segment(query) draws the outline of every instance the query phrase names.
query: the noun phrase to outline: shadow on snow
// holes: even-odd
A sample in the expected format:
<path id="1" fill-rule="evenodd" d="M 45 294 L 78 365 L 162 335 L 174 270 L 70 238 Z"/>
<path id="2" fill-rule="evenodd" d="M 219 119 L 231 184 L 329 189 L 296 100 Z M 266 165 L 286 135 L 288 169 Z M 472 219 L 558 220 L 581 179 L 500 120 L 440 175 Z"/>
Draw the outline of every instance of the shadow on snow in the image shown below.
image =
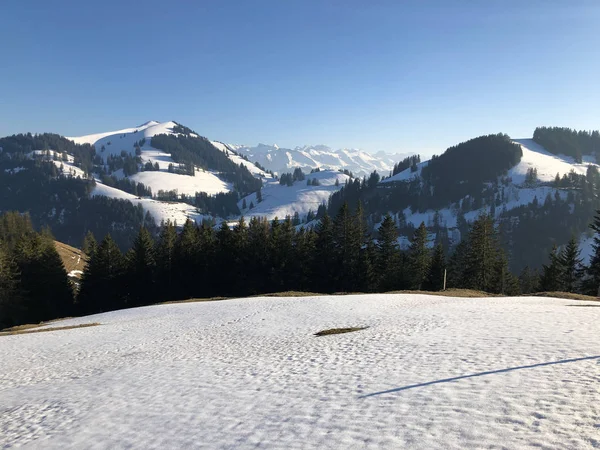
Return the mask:
<path id="1" fill-rule="evenodd" d="M 546 366 L 576 362 L 600 359 L 600 355 L 596 356 L 592 356 L 548 362 L 514 367 L 471 374 L 454 377 L 405 386 L 363 395 L 358 398 L 364 398 L 403 391 L 415 388 L 456 381 L 464 379 L 509 372 L 524 369 L 528 369 Z"/>

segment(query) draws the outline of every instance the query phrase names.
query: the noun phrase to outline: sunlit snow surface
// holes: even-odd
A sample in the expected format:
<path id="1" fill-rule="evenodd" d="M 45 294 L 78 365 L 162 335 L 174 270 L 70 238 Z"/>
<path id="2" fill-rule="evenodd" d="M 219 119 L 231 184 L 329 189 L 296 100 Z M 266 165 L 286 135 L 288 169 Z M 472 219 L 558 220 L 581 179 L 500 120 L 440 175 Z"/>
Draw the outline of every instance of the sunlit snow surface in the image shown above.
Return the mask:
<path id="1" fill-rule="evenodd" d="M 599 303 L 540 298 L 463 299 L 413 295 L 361 295 L 311 298 L 259 298 L 146 307 L 57 322 L 50 326 L 100 322 L 100 326 L 26 335 L 0 336 L 0 447 L 53 448 L 436 448 L 597 448 L 600 444 L 600 307 Z M 330 327 L 369 326 L 365 331 L 316 338 L 313 333 Z"/>

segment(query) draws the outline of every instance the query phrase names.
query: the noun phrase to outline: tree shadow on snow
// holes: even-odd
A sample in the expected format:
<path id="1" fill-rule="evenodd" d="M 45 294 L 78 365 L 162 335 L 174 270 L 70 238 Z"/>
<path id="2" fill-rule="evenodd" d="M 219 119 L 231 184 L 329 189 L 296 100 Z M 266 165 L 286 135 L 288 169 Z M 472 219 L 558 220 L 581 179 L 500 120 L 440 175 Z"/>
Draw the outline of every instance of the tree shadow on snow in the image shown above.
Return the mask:
<path id="1" fill-rule="evenodd" d="M 584 361 L 593 360 L 600 360 L 600 355 L 596 356 L 592 356 L 570 359 L 520 366 L 512 367 L 508 368 L 471 374 L 432 381 L 409 385 L 363 395 L 358 398 L 364 398 L 403 391 L 415 388 L 423 387 L 438 384 L 456 381 L 464 379 L 509 372 L 524 369 L 528 369 L 546 366 Z"/>

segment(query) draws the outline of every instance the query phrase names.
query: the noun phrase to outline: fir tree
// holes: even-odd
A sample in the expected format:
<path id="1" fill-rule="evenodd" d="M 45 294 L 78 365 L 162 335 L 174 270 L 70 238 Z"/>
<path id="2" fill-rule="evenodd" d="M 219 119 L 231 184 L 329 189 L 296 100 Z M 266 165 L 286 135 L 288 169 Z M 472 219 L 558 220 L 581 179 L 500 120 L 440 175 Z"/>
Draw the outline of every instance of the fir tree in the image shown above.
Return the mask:
<path id="1" fill-rule="evenodd" d="M 594 235 L 592 247 L 593 252 L 587 270 L 587 278 L 584 284 L 584 289 L 586 294 L 600 297 L 600 210 L 597 210 L 592 222 L 589 226 L 594 232 Z"/>
<path id="2" fill-rule="evenodd" d="M 19 289 L 20 274 L 16 263 L 0 240 L 0 329 L 23 323 L 27 320 Z"/>
<path id="3" fill-rule="evenodd" d="M 562 284 L 566 292 L 574 292 L 578 291 L 583 272 L 582 258 L 580 258 L 580 252 L 576 238 L 571 238 L 559 256 L 559 261 L 562 267 Z"/>
<path id="4" fill-rule="evenodd" d="M 519 276 L 520 289 L 522 294 L 529 294 L 537 291 L 539 287 L 539 276 L 529 268 L 530 267 L 526 265 Z"/>
<path id="5" fill-rule="evenodd" d="M 446 263 L 443 245 L 440 242 L 434 249 L 431 259 L 431 263 L 427 280 L 425 284 L 425 289 L 433 291 L 442 291 L 444 284 L 444 274 L 446 270 Z"/>
<path id="6" fill-rule="evenodd" d="M 153 303 L 157 300 L 155 286 L 156 264 L 156 259 L 153 239 L 148 230 L 142 227 L 133 243 L 132 249 L 127 255 L 127 269 L 126 280 L 128 288 L 128 298 L 127 303 L 132 306 L 139 306 Z"/>
<path id="7" fill-rule="evenodd" d="M 558 252 L 558 248 L 555 244 L 549 256 L 549 264 L 543 265 L 542 274 L 540 281 L 540 290 L 544 292 L 564 291 L 564 286 L 562 282 L 563 278 L 563 269 Z"/>
<path id="8" fill-rule="evenodd" d="M 497 283 L 495 288 L 494 283 L 497 276 L 498 269 L 499 245 L 497 238 L 497 232 L 494 226 L 494 222 L 491 216 L 483 214 L 473 223 L 468 239 L 468 247 L 464 276 L 465 287 L 488 292 L 493 292 L 497 291 Z"/>
<path id="9" fill-rule="evenodd" d="M 175 247 L 177 239 L 177 234 L 174 224 L 169 220 L 163 224 L 161 229 L 158 244 L 156 249 L 157 277 L 161 282 L 160 289 L 165 300 L 170 299 L 173 294 L 173 285 L 175 258 Z"/>
<path id="10" fill-rule="evenodd" d="M 108 311 L 124 307 L 122 283 L 125 267 L 125 261 L 121 252 L 111 236 L 107 235 L 100 244 L 97 250 L 89 260 L 82 277 L 82 282 L 78 297 L 78 302 L 81 314 L 87 314 Z"/>
<path id="11" fill-rule="evenodd" d="M 376 248 L 377 260 L 376 265 L 379 276 L 378 289 L 383 292 L 398 289 L 401 285 L 402 281 L 399 250 L 397 241 L 398 237 L 398 231 L 392 217 L 388 213 L 384 218 L 378 230 L 378 239 Z"/>
<path id="12" fill-rule="evenodd" d="M 424 222 L 422 222 L 414 234 L 410 245 L 408 257 L 409 259 L 410 270 L 411 288 L 414 289 L 421 290 L 429 274 L 431 262 L 430 252 L 427 247 L 428 239 L 428 233 Z"/>
<path id="13" fill-rule="evenodd" d="M 88 232 L 85 236 L 82 247 L 82 252 L 89 257 L 92 257 L 93 253 L 97 250 L 98 245 L 94 235 L 91 231 L 88 231 Z"/>

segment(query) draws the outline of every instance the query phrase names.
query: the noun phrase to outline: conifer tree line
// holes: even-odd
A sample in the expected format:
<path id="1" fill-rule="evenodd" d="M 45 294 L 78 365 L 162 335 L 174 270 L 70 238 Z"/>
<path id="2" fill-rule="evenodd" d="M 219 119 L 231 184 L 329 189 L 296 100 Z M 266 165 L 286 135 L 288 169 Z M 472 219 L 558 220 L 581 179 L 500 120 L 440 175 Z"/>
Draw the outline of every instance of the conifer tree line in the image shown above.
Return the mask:
<path id="1" fill-rule="evenodd" d="M 386 214 L 374 235 L 369 235 L 360 205 L 354 212 L 344 203 L 334 217 L 324 214 L 315 228 L 295 227 L 290 217 L 282 221 L 253 217 L 247 224 L 243 217 L 233 228 L 224 223 L 217 229 L 206 223 L 198 225 L 188 220 L 180 230 L 171 222 L 163 223 L 157 236 L 142 226 L 130 250 L 123 253 L 109 234 L 98 243 L 91 232 L 85 238 L 83 249 L 89 259 L 78 290 L 73 289 L 48 230 L 36 234 L 27 215 L 9 213 L 0 217 L 0 326 L 4 327 L 68 316 L 89 314 L 174 300 L 209 297 L 244 296 L 285 291 L 298 291 L 324 293 L 351 292 L 387 292 L 401 290 L 437 291 L 442 289 L 446 278 L 448 288 L 464 288 L 508 295 L 525 294 L 538 291 L 567 291 L 597 295 L 600 284 L 600 210 L 590 227 L 595 231 L 594 252 L 589 267 L 584 267 L 575 238 L 560 251 L 554 250 L 540 272 L 526 268 L 518 277 L 509 270 L 509 260 L 500 243 L 501 234 L 490 215 L 482 215 L 472 223 L 465 238 L 447 255 L 443 245 L 432 237 L 423 223 L 416 229 L 407 246 L 400 247 L 397 226 L 393 217 Z"/>
<path id="2" fill-rule="evenodd" d="M 0 215 L 0 329 L 26 323 L 37 323 L 41 321 L 73 315 L 74 311 L 74 292 L 60 257 L 56 249 L 53 237 L 47 229 L 39 233 L 34 230 L 29 216 L 12 212 Z"/>

